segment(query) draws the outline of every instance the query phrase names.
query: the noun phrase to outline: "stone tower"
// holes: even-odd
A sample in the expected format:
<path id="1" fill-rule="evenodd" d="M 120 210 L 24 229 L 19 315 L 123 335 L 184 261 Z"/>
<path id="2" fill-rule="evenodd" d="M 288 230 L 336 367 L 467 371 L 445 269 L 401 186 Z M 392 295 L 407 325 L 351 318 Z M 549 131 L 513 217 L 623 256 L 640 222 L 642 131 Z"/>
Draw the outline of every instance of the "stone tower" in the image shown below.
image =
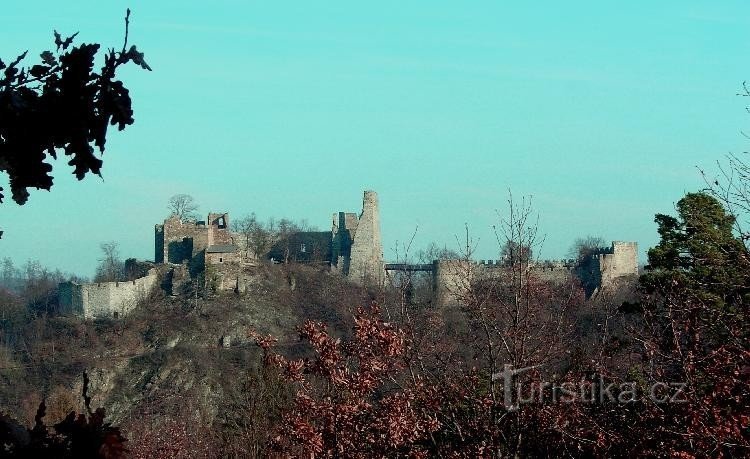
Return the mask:
<path id="1" fill-rule="evenodd" d="M 437 304 L 441 306 L 457 305 L 460 304 L 462 299 L 466 298 L 476 277 L 479 267 L 473 261 L 462 259 L 452 259 L 450 260 L 437 260 L 433 261 L 432 273 L 433 277 L 433 290 L 436 296 Z"/>
<path id="2" fill-rule="evenodd" d="M 600 287 L 608 287 L 614 284 L 615 280 L 619 278 L 630 277 L 638 277 L 638 271 L 637 242 L 632 242 L 614 241 L 610 249 L 605 253 L 595 255 L 599 270 L 600 282 Z"/>
<path id="3" fill-rule="evenodd" d="M 593 253 L 588 259 L 583 260 L 576 269 L 576 275 L 581 281 L 588 297 L 602 289 L 615 289 L 624 282 L 632 282 L 637 279 L 639 273 L 638 262 L 638 247 L 636 242 L 613 241 L 611 247 L 602 248 Z"/>
<path id="4" fill-rule="evenodd" d="M 352 281 L 362 284 L 369 284 L 380 285 L 384 280 L 384 266 L 380 227 L 378 197 L 376 191 L 364 191 L 363 209 L 359 219 L 351 248 L 348 276 Z"/>

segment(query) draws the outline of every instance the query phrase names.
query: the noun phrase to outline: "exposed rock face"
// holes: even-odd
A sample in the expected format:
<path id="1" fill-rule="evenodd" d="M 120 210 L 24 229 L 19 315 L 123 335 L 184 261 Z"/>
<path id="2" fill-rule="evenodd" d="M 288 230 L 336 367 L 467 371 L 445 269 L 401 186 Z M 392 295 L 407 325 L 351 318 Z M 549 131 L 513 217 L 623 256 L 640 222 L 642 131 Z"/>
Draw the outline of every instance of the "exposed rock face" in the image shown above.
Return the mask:
<path id="1" fill-rule="evenodd" d="M 383 252 L 381 238 L 378 198 L 377 193 L 373 191 L 364 191 L 363 209 L 357 225 L 351 249 L 348 277 L 355 282 L 362 284 L 381 285 L 384 279 L 384 269 Z"/>

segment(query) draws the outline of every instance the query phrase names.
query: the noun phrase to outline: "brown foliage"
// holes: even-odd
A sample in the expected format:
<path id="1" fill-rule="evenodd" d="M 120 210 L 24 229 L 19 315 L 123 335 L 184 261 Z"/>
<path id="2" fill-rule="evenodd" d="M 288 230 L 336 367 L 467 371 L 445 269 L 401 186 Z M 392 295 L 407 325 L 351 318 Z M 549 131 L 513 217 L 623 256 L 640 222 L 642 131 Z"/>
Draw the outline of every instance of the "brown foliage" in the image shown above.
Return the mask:
<path id="1" fill-rule="evenodd" d="M 297 387 L 293 408 L 285 413 L 276 439 L 277 447 L 285 454 L 297 457 L 316 455 L 342 455 L 346 457 L 370 457 L 425 452 L 420 446 L 439 425 L 434 412 L 434 389 L 427 386 L 421 378 L 408 376 L 403 371 L 405 367 L 403 359 L 407 346 L 404 332 L 394 325 L 383 320 L 377 305 L 358 309 L 355 319 L 354 335 L 351 341 L 345 343 L 330 336 L 324 324 L 308 321 L 300 328 L 300 337 L 312 347 L 314 354 L 310 359 L 289 360 L 271 351 L 274 339 L 255 335 L 256 343 L 265 350 L 265 363 L 282 368 L 286 378 Z"/>

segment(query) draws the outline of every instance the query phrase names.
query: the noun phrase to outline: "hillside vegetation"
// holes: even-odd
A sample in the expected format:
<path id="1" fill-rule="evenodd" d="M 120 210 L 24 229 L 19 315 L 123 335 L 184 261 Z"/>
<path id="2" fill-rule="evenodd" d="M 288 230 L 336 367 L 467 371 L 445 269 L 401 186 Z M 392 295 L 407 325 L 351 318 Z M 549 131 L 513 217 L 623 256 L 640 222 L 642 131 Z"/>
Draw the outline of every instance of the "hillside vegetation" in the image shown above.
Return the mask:
<path id="1" fill-rule="evenodd" d="M 23 438 L 49 439 L 49 425 L 65 440 L 55 444 L 70 454 L 84 437 L 99 455 L 142 457 L 440 457 L 661 456 L 666 451 L 681 457 L 743 456 L 750 445 L 746 426 L 750 416 L 748 358 L 750 259 L 744 240 L 733 233 L 735 220 L 714 197 L 691 192 L 677 204 L 678 216 L 656 215 L 662 241 L 649 252 L 649 265 L 641 278 L 603 289 L 587 300 L 583 286 L 573 277 L 563 283 L 540 277 L 523 257 L 515 257 L 492 277 L 474 278 L 469 272 L 454 285 L 457 304 L 441 306 L 433 298 L 428 278 L 398 272 L 383 288 L 362 288 L 322 268 L 296 264 L 257 263 L 246 293 L 217 292 L 196 284 L 177 297 L 156 292 L 127 317 L 116 321 L 88 321 L 55 315 L 54 276 L 28 276 L 2 292 L 2 345 L 0 352 L 0 408 L 21 423 L 0 419 L 14 442 L 9 451 L 21 454 L 36 444 Z M 90 407 L 104 407 L 108 426 Z M 89 433 L 76 436 L 74 427 Z M 31 427 L 25 437 L 21 424 Z"/>

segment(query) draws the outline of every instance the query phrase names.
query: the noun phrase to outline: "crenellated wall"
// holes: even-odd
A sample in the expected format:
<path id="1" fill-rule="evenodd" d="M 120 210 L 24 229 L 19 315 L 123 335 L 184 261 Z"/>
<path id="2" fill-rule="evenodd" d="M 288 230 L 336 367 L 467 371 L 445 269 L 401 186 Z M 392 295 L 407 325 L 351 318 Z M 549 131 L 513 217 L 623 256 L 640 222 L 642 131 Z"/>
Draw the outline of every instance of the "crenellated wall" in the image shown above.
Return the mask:
<path id="1" fill-rule="evenodd" d="M 612 284 L 614 280 L 619 278 L 638 275 L 637 243 L 633 242 L 613 241 L 611 249 L 604 253 L 595 255 L 596 260 L 601 279 L 600 284 L 605 287 Z"/>
<path id="2" fill-rule="evenodd" d="M 588 297 L 603 289 L 618 288 L 620 280 L 634 281 L 638 274 L 637 243 L 631 242 L 614 241 L 610 247 L 599 250 L 588 259 L 577 265 L 573 260 L 550 261 L 531 264 L 527 267 L 537 279 L 554 283 L 567 282 L 574 278 L 578 278 Z M 473 281 L 484 279 L 496 279 L 502 277 L 507 268 L 499 261 L 485 261 L 479 262 L 460 260 L 442 260 L 433 262 L 433 289 L 439 305 L 460 304 L 461 292 L 467 292 Z"/>
<path id="3" fill-rule="evenodd" d="M 158 283 L 158 275 L 156 269 L 150 269 L 147 276 L 130 281 L 81 284 L 70 282 L 60 283 L 58 290 L 60 313 L 74 315 L 85 319 L 100 318 L 119 318 L 128 314 L 154 290 Z"/>
<path id="4" fill-rule="evenodd" d="M 340 274 L 359 284 L 380 285 L 385 281 L 385 269 L 393 270 L 395 265 L 385 265 L 382 250 L 378 194 L 374 191 L 368 190 L 363 193 L 362 213 L 337 212 L 332 215 L 331 232 L 303 232 L 292 235 L 274 245 L 271 251 L 275 260 L 290 260 L 306 263 L 327 263 L 332 271 Z M 247 248 L 243 250 L 235 244 L 243 241 L 229 230 L 229 217 L 227 213 L 209 213 L 205 222 L 182 222 L 174 216 L 155 226 L 155 260 L 159 263 L 179 264 L 187 262 L 193 279 L 209 267 L 219 289 L 241 290 L 240 285 L 244 265 L 250 262 Z M 601 249 L 581 263 L 569 260 L 537 262 L 527 266 L 538 278 L 550 282 L 565 282 L 577 277 L 589 296 L 600 289 L 615 285 L 619 279 L 638 276 L 637 246 L 635 242 L 614 241 L 611 247 Z M 503 277 L 504 263 L 500 261 L 466 262 L 456 260 L 436 261 L 432 266 L 420 267 L 419 270 L 432 270 L 434 290 L 443 303 L 456 301 L 455 291 L 460 287 L 458 276 L 471 272 L 472 279 Z M 283 254 L 275 253 L 277 245 L 283 249 Z"/>

